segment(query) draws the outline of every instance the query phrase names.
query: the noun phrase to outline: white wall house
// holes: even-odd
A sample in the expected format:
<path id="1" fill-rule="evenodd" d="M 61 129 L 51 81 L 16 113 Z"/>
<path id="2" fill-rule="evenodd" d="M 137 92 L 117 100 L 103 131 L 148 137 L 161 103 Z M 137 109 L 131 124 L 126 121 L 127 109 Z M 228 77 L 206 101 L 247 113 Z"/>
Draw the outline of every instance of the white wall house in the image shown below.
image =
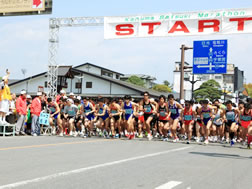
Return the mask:
<path id="1" fill-rule="evenodd" d="M 153 97 L 157 97 L 163 94 L 155 91 L 134 85 L 124 81 L 120 81 L 120 77 L 124 75 L 107 69 L 88 63 L 72 68 L 70 67 L 72 78 L 68 78 L 66 81 L 65 89 L 68 94 L 71 92 L 75 93 L 76 95 L 87 96 L 123 96 L 127 94 L 134 96 L 141 96 L 144 91 L 148 91 Z M 47 72 L 44 72 L 37 75 L 13 82 L 9 85 L 12 93 L 20 94 L 21 89 L 25 89 L 29 95 L 35 95 L 39 90 L 41 91 L 48 92 L 47 83 Z M 104 75 L 104 73 L 110 73 L 113 75 Z M 65 65 L 64 69 L 67 67 Z"/>
<path id="2" fill-rule="evenodd" d="M 82 64 L 78 66 L 74 67 L 75 68 L 79 70 L 87 72 L 96 74 L 101 76 L 105 76 L 110 78 L 117 79 L 119 80 L 124 74 L 110 70 L 110 69 L 105 68 L 89 63 L 86 63 Z"/>

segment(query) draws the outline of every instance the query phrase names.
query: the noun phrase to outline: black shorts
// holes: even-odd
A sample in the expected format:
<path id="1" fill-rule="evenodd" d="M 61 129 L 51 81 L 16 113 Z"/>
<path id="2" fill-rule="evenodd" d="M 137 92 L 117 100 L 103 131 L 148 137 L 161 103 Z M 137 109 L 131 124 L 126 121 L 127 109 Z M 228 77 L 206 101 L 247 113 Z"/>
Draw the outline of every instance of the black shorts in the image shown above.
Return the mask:
<path id="1" fill-rule="evenodd" d="M 136 124 L 137 123 L 138 123 L 139 120 L 138 117 L 134 116 Z"/>
<path id="2" fill-rule="evenodd" d="M 213 123 L 213 125 L 219 128 L 219 127 L 223 125 L 221 124 L 217 124 Z"/>
<path id="3" fill-rule="evenodd" d="M 75 117 L 75 123 L 78 123 L 79 121 L 83 122 L 84 120 L 83 116 L 79 115 Z"/>
<path id="4" fill-rule="evenodd" d="M 165 124 L 169 121 L 167 120 L 158 120 L 158 121 L 163 123 Z"/>
<path id="5" fill-rule="evenodd" d="M 144 119 L 146 122 L 149 117 L 153 117 L 153 114 L 144 114 Z"/>
<path id="6" fill-rule="evenodd" d="M 118 121 L 120 118 L 120 116 L 118 115 L 112 117 L 116 120 L 114 121 Z"/>
<path id="7" fill-rule="evenodd" d="M 200 124 L 204 124 L 203 123 L 201 119 L 199 120 L 198 118 L 196 122 Z"/>
<path id="8" fill-rule="evenodd" d="M 225 124 L 226 127 L 231 127 L 232 124 L 236 122 L 237 121 L 229 121 L 225 122 Z"/>

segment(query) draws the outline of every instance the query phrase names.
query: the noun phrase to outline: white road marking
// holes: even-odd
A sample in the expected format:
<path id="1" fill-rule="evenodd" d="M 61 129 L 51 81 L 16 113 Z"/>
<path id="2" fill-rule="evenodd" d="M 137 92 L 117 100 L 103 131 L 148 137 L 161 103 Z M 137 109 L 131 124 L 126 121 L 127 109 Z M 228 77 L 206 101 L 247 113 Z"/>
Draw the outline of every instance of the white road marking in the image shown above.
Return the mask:
<path id="1" fill-rule="evenodd" d="M 171 181 L 167 183 L 160 186 L 154 189 L 172 189 L 177 186 L 181 184 L 183 182 L 175 181 Z"/>
<path id="2" fill-rule="evenodd" d="M 96 165 L 84 168 L 82 168 L 74 170 L 58 173 L 46 176 L 33 179 L 24 181 L 22 181 L 10 184 L 0 186 L 0 189 L 13 188 L 19 187 L 22 186 L 33 183 L 41 182 L 42 181 L 54 179 L 59 177 L 66 176 L 78 173 L 84 172 L 89 170 L 101 168 L 114 165 L 128 162 L 136 160 L 148 158 L 161 155 L 166 154 L 173 152 L 182 151 L 190 148 L 192 147 L 184 147 L 182 148 L 172 149 L 167 151 L 159 152 L 145 155 L 141 156 L 134 157 L 116 161 Z"/>

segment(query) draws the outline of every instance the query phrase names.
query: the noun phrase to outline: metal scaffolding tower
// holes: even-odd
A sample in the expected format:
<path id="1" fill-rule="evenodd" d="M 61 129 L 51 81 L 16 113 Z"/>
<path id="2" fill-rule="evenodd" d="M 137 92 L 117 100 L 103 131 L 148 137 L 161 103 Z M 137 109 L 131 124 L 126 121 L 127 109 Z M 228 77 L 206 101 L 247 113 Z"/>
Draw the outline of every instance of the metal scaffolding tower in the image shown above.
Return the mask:
<path id="1" fill-rule="evenodd" d="M 73 18 L 51 18 L 49 21 L 49 33 L 50 37 L 49 42 L 49 54 L 48 75 L 48 82 L 47 86 L 49 90 L 48 91 L 48 96 L 53 98 L 56 96 L 57 92 L 58 67 L 57 60 L 57 55 L 59 44 L 59 31 L 60 27 L 73 27 L 94 26 L 103 26 L 104 24 L 104 17 L 75 17 Z"/>

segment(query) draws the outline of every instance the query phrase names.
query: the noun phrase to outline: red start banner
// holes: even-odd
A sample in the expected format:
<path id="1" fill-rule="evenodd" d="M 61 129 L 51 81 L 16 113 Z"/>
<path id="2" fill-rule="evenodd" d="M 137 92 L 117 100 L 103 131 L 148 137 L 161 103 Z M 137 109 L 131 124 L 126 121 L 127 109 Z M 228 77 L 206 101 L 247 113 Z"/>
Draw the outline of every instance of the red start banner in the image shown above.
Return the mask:
<path id="1" fill-rule="evenodd" d="M 105 39 L 129 38 L 136 37 L 158 37 L 175 36 L 198 35 L 226 34 L 252 33 L 252 9 L 229 9 L 231 10 L 208 11 L 191 12 L 183 13 L 154 14 L 152 15 L 125 16 L 121 17 L 104 17 L 104 35 Z"/>

